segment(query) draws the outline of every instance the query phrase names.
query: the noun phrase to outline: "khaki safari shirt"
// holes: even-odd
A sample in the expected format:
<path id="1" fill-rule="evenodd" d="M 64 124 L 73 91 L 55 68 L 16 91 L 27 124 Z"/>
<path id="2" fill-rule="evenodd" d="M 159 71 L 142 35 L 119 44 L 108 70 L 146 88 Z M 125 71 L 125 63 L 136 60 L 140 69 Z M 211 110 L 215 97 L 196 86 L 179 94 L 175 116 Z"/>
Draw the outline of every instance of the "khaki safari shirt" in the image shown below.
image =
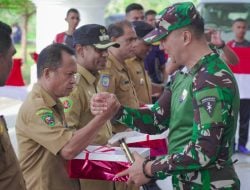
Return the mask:
<path id="1" fill-rule="evenodd" d="M 126 59 L 126 64 L 128 71 L 130 77 L 132 81 L 133 81 L 137 96 L 139 100 L 140 104 L 151 104 L 152 102 L 152 97 L 151 99 L 152 93 L 152 85 L 149 77 L 144 67 L 144 62 L 141 60 L 135 57 L 127 60 Z"/>
<path id="2" fill-rule="evenodd" d="M 68 127 L 64 115 L 62 105 L 59 100 L 54 100 L 39 84 L 35 84 L 32 90 L 24 102 L 19 111 L 16 124 L 17 139 L 19 147 L 19 154 L 20 164 L 26 183 L 28 190 L 72 190 L 70 189 L 78 190 L 80 189 L 79 180 L 69 178 L 65 168 L 66 161 L 59 154 L 59 152 L 63 147 L 73 136 L 74 129 Z"/>
<path id="3" fill-rule="evenodd" d="M 77 65 L 78 74 L 77 83 L 76 87 L 70 95 L 70 96 L 62 98 L 61 100 L 64 106 L 64 110 L 67 122 L 69 126 L 79 129 L 83 127 L 95 117 L 91 114 L 90 107 L 89 103 L 92 95 L 97 93 L 96 85 L 98 80 L 96 77 L 83 67 L 79 65 Z M 97 180 L 80 180 L 81 184 L 81 190 L 98 190 L 102 189 L 109 190 L 113 190 L 113 182 L 109 181 Z M 97 135 L 93 140 L 91 144 L 94 145 L 107 145 L 108 141 L 112 134 L 112 127 L 109 121 L 99 131 Z"/>
<path id="4" fill-rule="evenodd" d="M 120 63 L 114 56 L 110 54 L 108 58 L 107 64 L 105 70 L 100 71 L 100 79 L 98 85 L 99 91 L 114 93 L 117 97 L 119 101 L 122 105 L 128 106 L 134 108 L 138 108 L 139 106 L 139 100 L 138 100 L 136 92 L 131 79 L 129 76 L 128 71 L 124 64 Z M 120 132 L 124 131 L 127 128 L 119 124 L 116 124 L 112 123 L 114 127 L 112 129 L 114 133 Z"/>
<path id="5" fill-rule="evenodd" d="M 94 116 L 92 114 L 90 110 L 90 100 L 93 95 L 97 93 L 97 91 L 96 87 L 98 79 L 92 74 L 82 66 L 78 65 L 77 67 L 78 73 L 78 80 L 76 88 L 73 91 L 70 95 L 70 96 L 62 98 L 61 100 L 63 104 L 66 118 L 68 126 L 73 127 L 79 129 L 85 126 L 89 121 L 93 119 Z M 112 128 L 110 122 L 108 122 L 105 126 L 100 129 L 96 138 L 94 139 L 93 140 L 91 144 L 100 145 L 105 145 L 108 143 L 108 139 L 111 137 L 112 133 Z"/>
<path id="6" fill-rule="evenodd" d="M 26 189 L 25 184 L 21 170 L 15 153 L 11 144 L 10 137 L 9 139 L 8 131 L 5 120 L 3 116 L 0 116 L 0 190 L 9 190 L 7 189 L 14 190 L 24 190 Z"/>

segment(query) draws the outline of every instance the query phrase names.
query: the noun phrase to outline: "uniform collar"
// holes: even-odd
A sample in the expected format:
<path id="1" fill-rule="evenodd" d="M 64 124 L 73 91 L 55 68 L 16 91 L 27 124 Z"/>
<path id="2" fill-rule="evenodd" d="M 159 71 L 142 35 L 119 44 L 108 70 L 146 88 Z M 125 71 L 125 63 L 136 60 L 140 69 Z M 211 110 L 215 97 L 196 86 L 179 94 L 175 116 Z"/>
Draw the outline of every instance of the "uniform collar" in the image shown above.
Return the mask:
<path id="1" fill-rule="evenodd" d="M 201 68 L 203 66 L 206 64 L 210 63 L 213 60 L 217 58 L 218 58 L 219 55 L 215 53 L 211 53 L 209 54 L 204 56 L 199 60 L 197 64 L 196 64 L 190 69 L 188 73 L 192 75 L 195 75 Z"/>
<path id="2" fill-rule="evenodd" d="M 42 88 L 42 86 L 37 83 L 35 85 L 34 83 L 33 90 L 34 92 L 39 94 L 43 97 L 42 98 L 46 100 L 46 104 L 50 107 L 52 107 L 58 104 L 59 100 L 57 101 L 53 99 L 51 95 L 50 96 L 46 90 Z"/>
<path id="3" fill-rule="evenodd" d="M 140 64 L 144 65 L 144 62 L 139 58 L 135 56 L 133 57 L 125 60 L 125 62 L 126 64 L 135 63 L 135 62 Z"/>
<path id="4" fill-rule="evenodd" d="M 125 69 L 124 65 L 121 63 L 110 53 L 108 57 L 108 60 L 112 62 L 114 66 L 117 70 L 121 71 Z"/>
<path id="5" fill-rule="evenodd" d="M 77 71 L 82 77 L 86 79 L 89 84 L 94 84 L 96 80 L 96 77 L 90 72 L 82 66 L 78 64 L 77 65 Z"/>

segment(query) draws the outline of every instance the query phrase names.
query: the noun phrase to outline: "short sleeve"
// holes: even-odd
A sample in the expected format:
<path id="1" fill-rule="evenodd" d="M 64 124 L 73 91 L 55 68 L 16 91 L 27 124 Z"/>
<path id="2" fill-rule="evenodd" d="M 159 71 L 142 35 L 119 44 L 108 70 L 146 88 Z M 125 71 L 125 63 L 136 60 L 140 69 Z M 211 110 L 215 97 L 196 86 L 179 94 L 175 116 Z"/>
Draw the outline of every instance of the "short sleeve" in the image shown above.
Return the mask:
<path id="1" fill-rule="evenodd" d="M 59 152 L 68 141 L 72 138 L 74 130 L 71 128 L 67 128 L 65 124 L 62 123 L 62 122 L 54 112 L 52 109 L 48 108 L 40 108 L 35 111 L 36 112 L 31 113 L 28 115 L 28 119 L 26 118 L 22 118 L 27 121 L 26 125 L 23 125 L 25 134 L 30 138 L 47 149 L 55 155 Z"/>

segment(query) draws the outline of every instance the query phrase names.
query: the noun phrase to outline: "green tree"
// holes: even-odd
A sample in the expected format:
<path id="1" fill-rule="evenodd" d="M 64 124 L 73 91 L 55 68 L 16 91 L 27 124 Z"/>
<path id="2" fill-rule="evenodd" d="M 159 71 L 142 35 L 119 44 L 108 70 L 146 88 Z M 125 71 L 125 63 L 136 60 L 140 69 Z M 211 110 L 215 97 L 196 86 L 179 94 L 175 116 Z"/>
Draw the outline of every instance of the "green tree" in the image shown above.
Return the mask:
<path id="1" fill-rule="evenodd" d="M 36 10 L 36 9 L 33 3 L 29 0 L 0 0 L 0 6 L 1 14 L 2 14 L 7 13 L 9 13 L 8 16 L 5 14 L 5 16 L 3 17 L 1 16 L 1 18 L 6 18 L 10 22 L 11 19 L 12 23 L 15 22 L 21 21 L 20 25 L 22 30 L 21 50 L 22 51 L 21 56 L 23 60 L 24 63 L 26 63 L 27 57 L 27 39 L 28 27 L 28 23 L 31 17 L 35 14 Z"/>

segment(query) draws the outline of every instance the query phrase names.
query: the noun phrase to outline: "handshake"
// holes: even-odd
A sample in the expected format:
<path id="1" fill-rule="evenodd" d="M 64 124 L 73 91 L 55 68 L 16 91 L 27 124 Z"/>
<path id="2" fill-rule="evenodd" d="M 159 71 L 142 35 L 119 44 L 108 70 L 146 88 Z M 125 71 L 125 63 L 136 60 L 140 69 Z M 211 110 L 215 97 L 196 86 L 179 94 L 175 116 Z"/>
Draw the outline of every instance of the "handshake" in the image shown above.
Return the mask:
<path id="1" fill-rule="evenodd" d="M 106 118 L 107 119 L 111 119 L 118 111 L 121 106 L 121 105 L 116 96 L 116 95 L 106 92 L 102 92 L 100 93 L 94 94 L 91 99 L 90 104 L 91 113 L 94 115 L 98 115 Z"/>

